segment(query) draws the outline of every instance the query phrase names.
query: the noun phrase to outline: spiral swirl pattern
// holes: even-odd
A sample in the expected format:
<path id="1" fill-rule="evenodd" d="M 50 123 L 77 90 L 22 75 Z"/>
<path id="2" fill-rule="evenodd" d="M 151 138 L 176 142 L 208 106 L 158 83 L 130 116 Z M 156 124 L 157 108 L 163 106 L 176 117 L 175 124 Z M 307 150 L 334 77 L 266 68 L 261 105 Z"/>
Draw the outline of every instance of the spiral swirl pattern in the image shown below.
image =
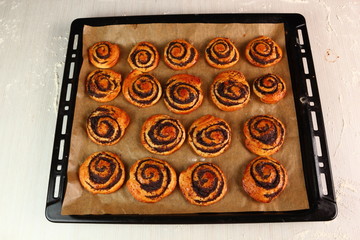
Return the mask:
<path id="1" fill-rule="evenodd" d="M 121 75 L 113 70 L 107 69 L 98 69 L 91 72 L 88 76 L 86 80 L 86 90 L 90 97 L 96 101 L 101 102 L 107 102 L 115 99 L 118 95 L 121 89 Z"/>
<path id="2" fill-rule="evenodd" d="M 213 101 L 217 107 L 224 111 L 234 111 L 238 109 L 242 108 L 247 104 L 250 99 L 250 89 L 249 85 L 245 79 L 245 76 L 241 72 L 235 71 L 227 71 L 220 73 L 215 77 L 214 81 L 211 86 L 211 97 Z"/>
<path id="3" fill-rule="evenodd" d="M 237 49 L 230 39 L 221 37 L 214 39 L 210 41 L 205 50 L 205 57 L 208 64 L 216 68 L 226 68 L 230 67 L 234 65 L 238 62 L 239 58 L 239 53 Z"/>
<path id="4" fill-rule="evenodd" d="M 278 161 L 274 159 L 269 157 L 265 157 L 261 156 L 256 158 L 249 163 L 245 171 L 243 179 L 243 187 L 246 192 L 253 198 L 258 201 L 267 203 L 271 201 L 279 195 L 283 191 L 286 186 L 287 182 L 287 174 L 285 168 Z"/>
<path id="5" fill-rule="evenodd" d="M 114 66 L 118 61 L 120 56 L 120 49 L 118 45 L 105 41 L 101 42 L 96 43 L 88 49 L 89 55 L 89 60 L 95 67 L 100 68 L 110 68 Z"/>
<path id="6" fill-rule="evenodd" d="M 126 100 L 134 105 L 142 108 L 151 106 L 157 103 L 161 97 L 162 93 L 162 89 L 160 83 L 157 78 L 152 75 L 148 73 L 143 73 L 137 70 L 133 70 L 127 77 L 124 81 L 123 88 L 123 93 Z"/>
<path id="7" fill-rule="evenodd" d="M 139 160 L 131 167 L 129 177 L 127 184 L 128 189 L 131 194 L 139 201 L 151 203 L 157 202 L 169 195 L 173 192 L 177 183 L 177 179 L 175 170 L 165 161 L 153 158 L 147 158 Z"/>
<path id="8" fill-rule="evenodd" d="M 90 115 L 87 120 L 87 133 L 90 139 L 97 144 L 102 145 L 113 145 L 120 141 L 125 132 L 125 130 L 129 123 L 130 119 L 126 112 L 114 106 L 105 105 L 99 107 L 94 111 Z"/>
<path id="9" fill-rule="evenodd" d="M 142 127 L 141 137 L 141 141 L 144 147 L 149 151 L 154 154 L 167 155 L 173 153 L 181 147 L 185 140 L 186 135 L 185 133 L 185 129 L 179 120 L 177 120 L 167 115 L 153 115 L 145 121 Z"/>
<path id="10" fill-rule="evenodd" d="M 124 166 L 120 159 L 116 154 L 109 152 L 96 152 L 89 156 L 79 168 L 79 178 L 82 185 L 85 189 L 93 193 L 111 193 L 116 191 L 123 185 L 125 177 L 125 171 Z"/>
<path id="11" fill-rule="evenodd" d="M 191 112 L 198 108 L 202 104 L 203 98 L 203 93 L 201 87 L 201 82 L 200 78 L 191 75 L 185 74 L 178 74 L 180 75 L 175 75 L 168 80 L 166 84 L 164 96 L 164 101 L 167 108 L 171 111 L 175 113 L 182 114 L 186 114 Z"/>
<path id="12" fill-rule="evenodd" d="M 215 117 L 211 115 L 206 115 L 194 121 L 189 130 L 188 135 L 188 140 L 190 145 L 195 152 L 199 155 L 205 157 L 214 157 L 222 154 L 225 150 L 229 148 L 231 141 L 231 131 L 230 127 L 226 121 L 220 118 Z"/>
<path id="13" fill-rule="evenodd" d="M 268 67 L 274 65 L 279 62 L 282 58 L 282 51 L 278 44 L 270 38 L 268 37 L 262 36 L 257 38 L 256 38 L 249 42 L 247 46 L 245 51 L 245 55 L 249 62 L 254 65 L 260 67 Z"/>
<path id="14" fill-rule="evenodd" d="M 286 92 L 286 86 L 284 81 L 280 76 L 273 74 L 267 74 L 265 75 L 260 77 L 255 80 L 253 84 L 253 90 L 255 94 L 259 97 L 262 102 L 267 103 L 275 103 L 281 100 L 285 96 Z"/>
<path id="15" fill-rule="evenodd" d="M 259 115 L 251 118 L 245 123 L 244 128 L 245 142 L 245 146 L 252 152 L 258 155 L 264 156 L 265 155 L 267 156 L 276 153 L 280 149 L 284 142 L 285 134 L 285 128 L 282 122 L 278 119 L 272 116 L 268 115 Z"/>
<path id="16" fill-rule="evenodd" d="M 223 172 L 217 165 L 211 163 L 203 162 L 199 162 L 194 164 L 180 174 L 179 179 L 179 185 L 182 192 L 185 198 L 191 203 L 196 205 L 200 205 L 204 206 L 216 203 L 223 198 L 227 191 L 227 182 Z"/>
<path id="17" fill-rule="evenodd" d="M 148 42 L 141 42 L 139 43 L 133 47 L 128 57 L 128 62 L 133 69 L 136 69 L 143 72 L 149 72 L 153 70 L 158 66 L 159 60 L 159 54 L 155 46 L 152 44 Z"/>
<path id="18" fill-rule="evenodd" d="M 174 40 L 168 43 L 169 44 L 165 47 L 164 54 L 164 60 L 167 65 L 171 68 L 175 70 L 182 70 L 187 69 L 191 67 L 197 62 L 198 58 L 198 52 L 193 45 L 192 45 L 188 42 L 184 40 L 178 39 L 179 40 Z"/>

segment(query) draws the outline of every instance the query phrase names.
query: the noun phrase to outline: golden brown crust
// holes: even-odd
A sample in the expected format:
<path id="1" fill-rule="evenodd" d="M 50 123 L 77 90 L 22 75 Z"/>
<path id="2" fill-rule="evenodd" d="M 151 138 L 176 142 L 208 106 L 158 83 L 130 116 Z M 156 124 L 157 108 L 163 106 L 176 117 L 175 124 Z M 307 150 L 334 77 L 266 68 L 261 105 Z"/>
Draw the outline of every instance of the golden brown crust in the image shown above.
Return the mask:
<path id="1" fill-rule="evenodd" d="M 277 198 L 280 194 L 285 188 L 287 184 L 288 178 L 285 168 L 276 160 L 272 158 L 264 156 L 259 156 L 250 162 L 246 167 L 242 181 L 243 188 L 247 194 L 255 200 L 264 203 L 268 203 Z"/>
<path id="2" fill-rule="evenodd" d="M 230 147 L 231 139 L 231 129 L 227 122 L 221 118 L 215 117 L 211 115 L 205 115 L 194 121 L 192 125 L 190 126 L 188 134 L 188 141 L 193 150 L 199 155 L 203 157 L 214 157 L 218 156 L 224 152 Z"/>
<path id="3" fill-rule="evenodd" d="M 216 165 L 212 163 L 203 162 L 199 162 L 192 165 L 179 174 L 179 185 L 182 193 L 185 198 L 192 204 L 201 206 L 205 206 L 213 204 L 221 200 L 225 195 L 227 191 L 227 181 L 224 174 L 220 168 Z"/>
<path id="4" fill-rule="evenodd" d="M 86 128 L 89 138 L 95 143 L 101 145 L 113 145 L 119 142 L 125 133 L 125 130 L 130 123 L 130 119 L 127 113 L 123 110 L 114 106 L 108 105 L 104 105 L 95 109 L 90 115 L 87 120 Z"/>
<path id="5" fill-rule="evenodd" d="M 110 152 L 97 152 L 90 155 L 82 164 L 79 169 L 79 179 L 82 186 L 88 191 L 95 194 L 101 193 L 102 194 L 107 194 L 112 193 L 116 191 L 123 185 L 125 178 L 125 169 L 123 164 L 119 157 L 115 154 Z"/>
<path id="6" fill-rule="evenodd" d="M 258 67 L 268 67 L 277 64 L 282 58 L 282 50 L 276 42 L 270 38 L 265 36 L 261 36 L 259 37 L 254 39 L 247 44 L 245 51 L 245 55 L 248 61 L 252 64 Z"/>
<path id="7" fill-rule="evenodd" d="M 226 71 L 218 74 L 215 78 L 211 86 L 210 93 L 212 100 L 218 108 L 224 111 L 234 111 L 242 108 L 249 102 L 250 98 L 250 87 L 244 76 L 241 72 L 237 71 Z"/>
<path id="8" fill-rule="evenodd" d="M 282 122 L 278 119 L 272 116 L 268 115 L 258 115 L 251 118 L 245 122 L 243 130 L 245 137 L 245 145 L 247 149 L 256 154 L 262 156 L 267 156 L 271 155 L 275 153 L 280 149 L 284 142 L 285 134 L 285 128 Z"/>
<path id="9" fill-rule="evenodd" d="M 144 41 L 145 42 L 140 42 L 133 47 L 128 57 L 128 62 L 132 69 L 136 69 L 142 72 L 149 72 L 153 70 L 158 66 L 160 58 L 159 55 L 158 51 L 154 45 L 152 43 Z"/>
<path id="10" fill-rule="evenodd" d="M 160 83 L 155 76 L 148 73 L 143 73 L 137 70 L 133 70 L 125 79 L 123 83 L 123 94 L 126 100 L 132 104 L 140 108 L 149 107 L 157 103 L 161 97 L 162 93 L 162 88 Z"/>
<path id="11" fill-rule="evenodd" d="M 139 201 L 149 203 L 153 203 L 157 202 L 171 194 L 175 188 L 177 183 L 177 178 L 175 170 L 166 161 L 153 158 L 145 158 L 139 160 L 134 163 L 130 170 L 129 175 L 129 179 L 127 182 L 127 188 L 133 197 Z"/>
<path id="12" fill-rule="evenodd" d="M 143 124 L 140 137 L 142 145 L 150 152 L 156 154 L 164 155 L 168 155 L 176 151 L 181 147 L 185 140 L 186 136 L 185 129 L 179 120 L 173 118 L 167 115 L 153 115 L 146 120 Z"/>
<path id="13" fill-rule="evenodd" d="M 120 92 L 121 88 L 121 75 L 113 70 L 107 69 L 98 69 L 91 72 L 87 77 L 85 85 L 86 91 L 91 98 L 96 101 L 101 102 L 107 102 L 111 101 L 117 97 Z"/>
<path id="14" fill-rule="evenodd" d="M 100 68 L 110 68 L 116 65 L 116 64 L 119 60 L 120 54 L 120 49 L 118 45 L 105 41 L 101 41 L 103 42 L 98 42 L 96 43 L 88 49 L 89 59 L 89 60 L 95 67 Z"/>
<path id="15" fill-rule="evenodd" d="M 286 86 L 284 81 L 280 76 L 273 74 L 267 74 L 265 75 L 260 77 L 256 79 L 253 83 L 253 90 L 255 94 L 259 97 L 262 102 L 272 104 L 276 103 L 282 99 L 283 99 L 286 94 Z"/>
<path id="16" fill-rule="evenodd" d="M 212 39 L 208 44 L 205 50 L 205 58 L 209 65 L 213 67 L 222 69 L 224 68 L 228 68 L 235 65 L 239 60 L 240 59 L 240 55 L 237 49 L 230 39 L 222 37 L 218 37 L 213 39 Z"/>
<path id="17" fill-rule="evenodd" d="M 181 39 L 177 39 L 170 42 L 169 42 L 165 48 L 164 53 L 164 62 L 171 68 L 175 70 L 184 70 L 189 68 L 193 66 L 197 61 L 199 57 L 199 56 L 198 52 L 194 46 L 185 40 Z"/>
<path id="18" fill-rule="evenodd" d="M 201 82 L 200 78 L 187 74 L 179 74 L 171 77 L 166 83 L 164 95 L 164 101 L 167 108 L 171 111 L 178 114 L 187 114 L 195 110 L 200 107 L 203 101 L 203 92 L 201 86 Z"/>

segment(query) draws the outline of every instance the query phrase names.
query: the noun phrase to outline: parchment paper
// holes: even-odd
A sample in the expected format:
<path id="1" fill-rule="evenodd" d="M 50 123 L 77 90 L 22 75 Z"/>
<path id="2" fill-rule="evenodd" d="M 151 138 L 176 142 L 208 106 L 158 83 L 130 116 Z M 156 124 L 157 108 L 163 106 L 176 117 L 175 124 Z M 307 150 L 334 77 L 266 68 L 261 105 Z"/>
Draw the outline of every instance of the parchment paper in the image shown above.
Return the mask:
<path id="1" fill-rule="evenodd" d="M 308 209 L 309 205 L 304 180 L 298 134 L 298 130 L 285 44 L 284 24 L 235 24 L 159 24 L 117 25 L 102 27 L 95 27 L 85 26 L 83 34 L 83 63 L 80 73 L 71 141 L 68 169 L 68 182 L 62 208 L 62 215 L 103 214 L 159 214 L 213 212 L 274 211 L 282 211 Z M 198 49 L 200 56 L 198 63 L 190 69 L 182 71 L 175 71 L 168 68 L 161 60 L 158 67 L 152 72 L 163 85 L 173 74 L 184 73 L 192 74 L 201 78 L 205 95 L 204 101 L 201 107 L 192 113 L 185 115 L 179 115 L 172 113 L 166 108 L 162 99 L 155 105 L 149 108 L 141 109 L 128 103 L 121 94 L 114 100 L 108 103 L 119 107 L 126 111 L 131 117 L 131 122 L 124 136 L 119 143 L 113 146 L 98 146 L 87 137 L 85 127 L 86 119 L 93 110 L 102 104 L 91 100 L 85 92 L 84 85 L 86 75 L 96 68 L 89 63 L 86 50 L 97 41 L 108 41 L 119 44 L 121 49 L 121 55 L 119 63 L 112 69 L 121 73 L 124 79 L 131 70 L 126 59 L 133 45 L 141 41 L 148 41 L 153 43 L 158 49 L 162 57 L 164 47 L 168 42 L 178 38 L 188 39 Z M 146 157 L 153 157 L 166 160 L 174 167 L 178 174 L 196 161 L 207 161 L 212 162 L 220 166 L 228 180 L 228 191 L 225 197 L 217 203 L 209 206 L 195 206 L 186 201 L 178 188 L 169 196 L 156 203 L 141 203 L 134 199 L 127 190 L 125 185 L 117 192 L 105 195 L 99 194 L 95 195 L 88 192 L 82 188 L 78 179 L 78 169 L 85 158 L 96 151 L 111 151 L 119 155 L 126 167 L 126 175 L 131 166 L 136 160 Z M 204 50 L 208 42 L 215 37 L 229 37 L 240 51 L 241 59 L 236 65 L 228 69 L 242 71 L 251 85 L 254 79 L 267 73 L 276 73 L 283 77 L 287 86 L 287 95 L 282 101 L 273 105 L 262 103 L 252 92 L 250 101 L 246 107 L 234 112 L 225 112 L 218 109 L 211 101 L 209 94 L 209 88 L 215 76 L 223 70 L 216 69 L 209 66 L 204 59 Z M 288 172 L 289 182 L 283 193 L 272 202 L 267 204 L 254 201 L 242 190 L 241 183 L 244 169 L 248 162 L 256 157 L 245 148 L 242 130 L 244 122 L 249 118 L 259 114 L 270 114 L 280 119 L 286 127 L 285 143 L 278 153 L 272 156 L 283 164 Z M 223 154 L 214 158 L 202 158 L 194 153 L 187 142 L 176 152 L 167 156 L 162 156 L 149 153 L 140 143 L 140 130 L 143 123 L 148 117 L 154 114 L 167 114 L 179 119 L 184 125 L 187 130 L 192 122 L 202 116 L 209 113 L 224 119 L 230 124 L 233 133 L 231 147 Z M 283 48 L 284 56 L 282 61 L 273 67 L 265 68 L 254 67 L 245 60 L 244 50 L 247 43 L 254 38 L 264 34 L 274 39 Z"/>

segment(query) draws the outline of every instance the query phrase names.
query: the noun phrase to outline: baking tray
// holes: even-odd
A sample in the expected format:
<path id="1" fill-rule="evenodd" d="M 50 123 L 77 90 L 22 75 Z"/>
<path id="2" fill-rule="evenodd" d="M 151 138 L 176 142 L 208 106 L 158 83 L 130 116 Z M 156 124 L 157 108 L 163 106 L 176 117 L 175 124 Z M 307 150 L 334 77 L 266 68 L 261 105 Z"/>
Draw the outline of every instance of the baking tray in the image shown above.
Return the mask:
<path id="1" fill-rule="evenodd" d="M 193 14 L 189 15 L 164 15 L 88 18 L 74 20 L 71 26 L 60 98 L 55 134 L 45 213 L 47 219 L 52 222 L 89 223 L 155 223 L 159 224 L 180 223 L 233 223 L 278 222 L 309 221 L 325 221 L 334 219 L 337 214 L 337 210 L 323 118 L 320 100 L 308 34 L 304 17 L 299 14 Z M 121 24 L 141 24 L 144 23 L 284 23 L 285 37 L 297 119 L 299 131 L 299 137 L 304 175 L 309 204 L 309 209 L 304 210 L 286 211 L 205 213 L 150 215 L 129 214 L 123 215 L 61 215 L 61 208 L 65 193 L 67 181 L 67 167 L 70 148 L 71 134 L 79 74 L 82 63 L 82 36 L 84 25 L 101 26 Z"/>

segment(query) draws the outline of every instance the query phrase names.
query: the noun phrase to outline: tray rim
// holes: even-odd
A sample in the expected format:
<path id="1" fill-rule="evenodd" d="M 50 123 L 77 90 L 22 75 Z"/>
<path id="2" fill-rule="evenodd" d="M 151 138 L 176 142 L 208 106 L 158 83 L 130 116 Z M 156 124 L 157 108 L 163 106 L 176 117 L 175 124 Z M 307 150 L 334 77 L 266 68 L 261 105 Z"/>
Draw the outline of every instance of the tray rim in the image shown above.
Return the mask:
<path id="1" fill-rule="evenodd" d="M 185 14 L 163 15 L 146 15 L 111 17 L 81 18 L 76 19 L 72 22 L 67 51 L 56 126 L 45 213 L 46 218 L 51 222 L 76 223 L 126 223 L 181 224 L 186 223 L 190 224 L 199 223 L 241 223 L 274 222 L 315 221 L 324 221 L 333 220 L 337 215 L 337 208 L 331 170 L 319 93 L 316 81 L 315 71 L 305 19 L 301 14 L 293 13 L 284 13 L 280 14 L 274 13 L 265 14 L 259 13 L 231 13 L 227 14 Z M 299 134 L 304 171 L 309 170 L 312 174 L 304 174 L 310 209 L 279 212 L 240 212 L 204 213 L 153 215 L 109 215 L 61 215 L 61 206 L 66 187 L 67 166 L 69 147 L 65 142 L 61 171 L 57 169 L 59 162 L 59 138 L 70 138 L 72 124 L 69 124 L 70 131 L 64 134 L 61 133 L 63 115 L 68 115 L 68 121 L 72 123 L 75 101 L 64 103 L 67 97 L 67 86 L 69 80 L 74 88 L 70 94 L 76 95 L 77 85 L 77 78 L 81 67 L 82 57 L 76 57 L 79 68 L 74 70 L 74 78 L 70 80 L 66 78 L 70 70 L 70 61 L 75 51 L 81 51 L 82 45 L 82 30 L 85 25 L 100 26 L 121 24 L 164 23 L 236 23 L 284 23 L 286 34 L 286 45 L 289 61 L 296 60 L 306 57 L 309 72 L 306 76 L 302 70 L 302 66 L 289 66 L 293 86 L 298 86 L 299 82 L 293 83 L 298 78 L 311 80 L 312 96 L 306 93 L 305 81 L 301 82 L 301 89 L 293 88 L 296 112 L 299 127 L 299 131 L 308 130 Z M 314 137 L 320 135 L 322 156 L 318 156 L 315 151 Z M 320 191 L 321 184 L 320 174 L 326 174 L 327 196 Z M 55 188 L 55 178 L 60 176 L 59 197 L 54 199 L 53 193 Z M 314 132 L 310 116 L 312 111 L 316 112 L 318 129 Z M 72 45 L 76 34 L 78 34 L 78 43 L 80 47 L 74 50 Z M 301 28 L 304 44 L 300 44 L 296 34 Z M 323 162 L 323 167 L 319 167 L 318 162 Z M 314 162 L 303 160 L 314 159 Z M 290 34 L 296 37 L 290 39 Z M 303 48 L 305 53 L 301 52 Z"/>

